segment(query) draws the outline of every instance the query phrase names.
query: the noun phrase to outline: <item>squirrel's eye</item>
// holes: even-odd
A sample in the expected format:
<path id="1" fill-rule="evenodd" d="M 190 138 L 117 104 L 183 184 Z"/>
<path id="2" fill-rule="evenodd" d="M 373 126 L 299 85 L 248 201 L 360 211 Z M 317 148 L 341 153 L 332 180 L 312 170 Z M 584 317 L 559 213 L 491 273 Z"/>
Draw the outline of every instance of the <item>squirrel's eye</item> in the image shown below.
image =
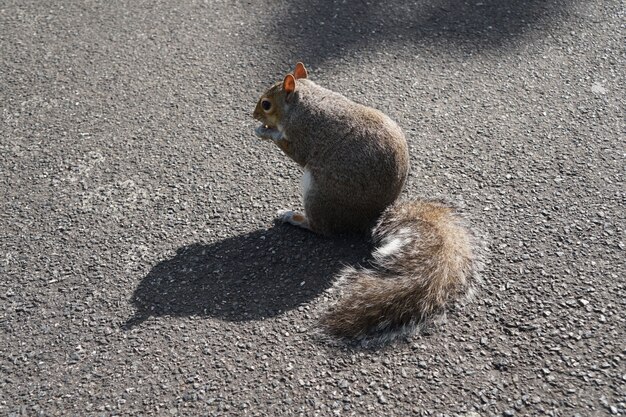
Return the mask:
<path id="1" fill-rule="evenodd" d="M 267 99 L 263 99 L 261 102 L 261 105 L 264 111 L 268 111 L 271 109 L 272 105 L 271 101 Z"/>

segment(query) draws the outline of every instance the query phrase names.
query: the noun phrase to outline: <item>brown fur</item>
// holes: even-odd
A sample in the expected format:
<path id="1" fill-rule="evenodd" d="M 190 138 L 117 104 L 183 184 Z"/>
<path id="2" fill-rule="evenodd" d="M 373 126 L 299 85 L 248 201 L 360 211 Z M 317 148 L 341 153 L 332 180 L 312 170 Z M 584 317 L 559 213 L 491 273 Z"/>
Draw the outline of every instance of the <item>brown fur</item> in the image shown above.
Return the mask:
<path id="1" fill-rule="evenodd" d="M 372 233 L 380 248 L 394 239 L 399 239 L 404 243 L 395 252 L 384 255 L 374 251 L 375 261 L 373 269 L 346 268 L 340 281 L 346 292 L 333 310 L 324 316 L 321 323 L 332 334 L 350 338 L 377 337 L 390 338 L 410 331 L 425 320 L 442 311 L 450 303 L 469 294 L 476 281 L 476 267 L 477 261 L 472 236 L 464 224 L 463 220 L 453 207 L 443 202 L 430 200 L 419 200 L 411 202 L 397 203 L 385 211 Z"/>
<path id="2" fill-rule="evenodd" d="M 262 138 L 273 140 L 282 151 L 304 168 L 304 213 L 285 212 L 283 221 L 326 235 L 348 232 L 367 232 L 375 225 L 373 236 L 379 247 L 374 253 L 374 269 L 347 268 L 339 281 L 345 283 L 345 296 L 322 320 L 322 325 L 331 333 L 342 337 L 357 338 L 375 335 L 387 338 L 401 330 L 411 329 L 456 299 L 468 293 L 474 283 L 476 257 L 473 251 L 471 234 L 454 208 L 440 201 L 422 200 L 406 203 L 396 203 L 408 174 L 408 147 L 402 130 L 388 117 L 378 110 L 358 104 L 309 80 L 303 65 L 299 63 L 295 72 L 267 90 L 259 100 L 253 116 L 263 123 L 255 132 Z"/>

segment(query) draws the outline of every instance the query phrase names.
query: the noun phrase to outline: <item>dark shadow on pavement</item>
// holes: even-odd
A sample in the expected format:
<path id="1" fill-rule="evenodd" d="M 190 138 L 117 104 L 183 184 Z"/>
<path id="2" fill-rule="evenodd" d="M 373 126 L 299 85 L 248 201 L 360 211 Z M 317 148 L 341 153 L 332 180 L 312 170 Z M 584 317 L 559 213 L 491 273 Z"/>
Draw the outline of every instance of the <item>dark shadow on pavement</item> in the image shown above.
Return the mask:
<path id="1" fill-rule="evenodd" d="M 241 321 L 256 320 L 275 316 L 311 300 L 331 286 L 334 276 L 343 266 L 362 262 L 369 254 L 369 246 L 366 238 L 356 237 L 324 238 L 290 226 L 280 225 L 267 230 L 260 230 L 207 245 L 197 244 L 179 248 L 175 256 L 156 265 L 140 283 L 131 299 L 137 312 L 123 326 L 126 330 L 135 327 L 151 316 L 209 316 L 230 321 Z"/>
<path id="2" fill-rule="evenodd" d="M 503 47 L 526 32 L 555 25 L 567 15 L 568 9 L 576 0 L 417 0 L 391 0 L 387 2 L 368 0 L 294 0 L 280 12 L 275 21 L 270 23 L 275 41 L 285 44 L 285 49 L 296 58 L 314 67 L 329 59 L 345 59 L 347 54 L 362 48 L 384 52 L 386 45 L 396 42 L 426 46 L 430 44 L 445 48 L 453 45 L 464 46 L 471 51 L 487 48 Z"/>

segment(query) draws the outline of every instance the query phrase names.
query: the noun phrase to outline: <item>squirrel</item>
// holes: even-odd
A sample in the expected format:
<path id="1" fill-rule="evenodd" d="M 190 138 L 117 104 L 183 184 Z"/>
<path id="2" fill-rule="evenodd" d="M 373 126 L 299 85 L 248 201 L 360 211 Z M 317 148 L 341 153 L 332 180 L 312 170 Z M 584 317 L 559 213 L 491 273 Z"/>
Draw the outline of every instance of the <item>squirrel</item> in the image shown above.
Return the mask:
<path id="1" fill-rule="evenodd" d="M 453 302 L 471 295 L 478 280 L 479 259 L 474 236 L 456 207 L 445 201 L 434 199 L 421 199 L 405 202 L 397 201 L 408 175 L 409 165 L 408 145 L 402 130 L 394 121 L 378 110 L 354 102 L 309 80 L 306 68 L 299 61 L 294 71 L 268 89 L 257 102 L 252 116 L 262 124 L 254 130 L 258 137 L 272 141 L 288 156 L 305 169 L 301 182 L 304 212 L 284 211 L 279 214 L 282 221 L 326 236 L 351 232 L 362 233 L 371 232 L 375 246 L 371 268 L 345 268 L 338 280 L 346 290 L 336 305 L 323 315 L 319 323 L 330 334 L 347 339 L 362 340 L 367 338 L 392 339 L 401 335 L 408 335 Z"/>

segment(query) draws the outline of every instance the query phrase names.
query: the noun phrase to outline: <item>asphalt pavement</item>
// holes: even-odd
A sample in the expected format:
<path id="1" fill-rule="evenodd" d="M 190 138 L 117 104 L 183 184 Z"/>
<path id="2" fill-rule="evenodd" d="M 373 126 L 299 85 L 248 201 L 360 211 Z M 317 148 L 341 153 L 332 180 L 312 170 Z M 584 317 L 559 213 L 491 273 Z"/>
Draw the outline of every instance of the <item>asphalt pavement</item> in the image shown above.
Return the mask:
<path id="1" fill-rule="evenodd" d="M 0 416 L 201 415 L 577 416 L 626 415 L 626 101 L 625 4 L 619 0 L 329 1 L 316 0 L 248 1 L 47 1 L 0 0 Z M 277 210 L 300 208 L 299 168 L 270 144 L 256 139 L 251 113 L 261 92 L 292 69 L 297 60 L 305 61 L 313 81 L 388 113 L 406 131 L 413 165 L 403 198 L 443 196 L 462 204 L 487 245 L 483 282 L 474 303 L 453 307 L 444 318 L 417 336 L 382 347 L 352 345 L 323 337 L 315 329 L 316 320 L 333 299 L 333 276 L 345 265 L 367 262 L 371 247 L 356 236 L 326 239 L 275 222 Z"/>

